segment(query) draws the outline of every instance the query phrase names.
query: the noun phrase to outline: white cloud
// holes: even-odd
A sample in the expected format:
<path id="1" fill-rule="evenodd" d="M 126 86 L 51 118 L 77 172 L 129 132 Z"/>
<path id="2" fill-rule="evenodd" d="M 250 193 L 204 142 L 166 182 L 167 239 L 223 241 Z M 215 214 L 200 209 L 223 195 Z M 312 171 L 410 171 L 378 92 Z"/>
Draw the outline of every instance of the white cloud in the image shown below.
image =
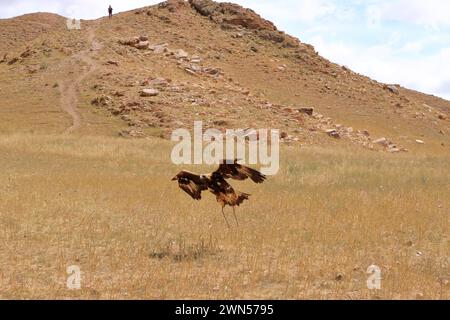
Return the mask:
<path id="1" fill-rule="evenodd" d="M 337 10 L 334 1 L 326 0 L 287 0 L 275 2 L 272 0 L 235 0 L 234 2 L 253 9 L 259 13 L 264 15 L 264 17 L 272 20 L 276 20 L 283 24 L 286 22 L 294 21 L 308 23 L 312 23 L 322 17 L 333 13 Z M 226 0 L 221 0 L 218 2 L 230 2 Z"/>
<path id="2" fill-rule="evenodd" d="M 442 49 L 433 54 L 423 57 L 419 59 L 400 54 L 389 44 L 367 47 L 362 47 L 357 45 L 351 46 L 337 42 L 335 43 L 326 42 L 319 36 L 314 39 L 317 51 L 323 55 L 341 64 L 350 66 L 355 71 L 387 83 L 399 83 L 409 88 L 418 90 L 428 93 L 439 95 L 450 100 L 450 66 L 447 62 L 450 61 L 450 46 Z M 400 49 L 404 51 L 409 50 L 415 50 L 414 46 L 422 46 L 422 44 L 418 43 Z"/>
<path id="3" fill-rule="evenodd" d="M 447 0 L 396 0 L 392 1 L 382 0 L 378 0 L 371 6 L 379 9 L 380 19 L 396 21 L 422 25 L 430 28 L 437 29 L 450 26 L 450 2 Z"/>

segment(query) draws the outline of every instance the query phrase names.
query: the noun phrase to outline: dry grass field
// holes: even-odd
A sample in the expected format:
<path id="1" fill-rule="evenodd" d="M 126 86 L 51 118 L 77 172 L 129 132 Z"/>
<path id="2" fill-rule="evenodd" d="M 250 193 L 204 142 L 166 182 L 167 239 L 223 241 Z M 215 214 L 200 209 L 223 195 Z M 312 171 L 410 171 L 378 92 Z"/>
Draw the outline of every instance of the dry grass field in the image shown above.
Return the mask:
<path id="1" fill-rule="evenodd" d="M 128 140 L 119 138 L 21 134 L 0 135 L 0 244 L 0 299 L 18 298 L 163 299 L 198 298 L 313 299 L 449 299 L 450 161 L 448 156 L 393 155 L 342 147 L 332 149 L 283 147 L 280 173 L 259 187 L 250 183 L 234 184 L 238 189 L 252 193 L 252 199 L 238 210 L 241 226 L 227 229 L 213 196 L 208 194 L 202 202 L 194 202 L 170 180 L 181 168 L 172 165 L 170 159 L 171 143 L 160 139 Z M 373 263 L 382 269 L 382 290 L 367 290 L 367 269 Z M 81 290 L 68 290 L 66 268 L 71 265 L 81 266 Z"/>
<path id="2" fill-rule="evenodd" d="M 226 11 L 210 1 L 218 14 L 233 12 L 232 18 L 211 19 L 184 1 L 170 1 L 157 5 L 118 14 L 112 19 L 82 20 L 82 30 L 68 30 L 65 18 L 54 14 L 38 13 L 0 21 L 0 218 L 0 299 L 407 299 L 450 299 L 450 102 L 397 86 L 386 86 L 321 57 L 312 46 L 267 27 L 267 22 L 249 11 L 231 4 Z M 195 202 L 170 180 L 181 170 L 212 172 L 213 166 L 174 166 L 170 158 L 173 145 L 167 139 L 176 128 L 192 129 L 193 121 L 204 121 L 204 129 L 268 128 L 282 131 L 280 172 L 261 185 L 231 182 L 237 190 L 253 194 L 237 211 L 241 226 L 235 226 L 231 208 L 226 208 L 232 228 L 228 229 L 214 195 L 205 192 L 202 202 Z M 381 269 L 381 290 L 369 290 L 367 269 L 374 264 Z M 78 266 L 81 271 L 81 289 L 68 290 L 68 266 Z M 144 89 L 157 89 L 152 97 L 143 95 Z M 133 43 L 135 36 L 144 47 L 138 49 Z M 249 29 L 248 19 L 260 28 Z"/>

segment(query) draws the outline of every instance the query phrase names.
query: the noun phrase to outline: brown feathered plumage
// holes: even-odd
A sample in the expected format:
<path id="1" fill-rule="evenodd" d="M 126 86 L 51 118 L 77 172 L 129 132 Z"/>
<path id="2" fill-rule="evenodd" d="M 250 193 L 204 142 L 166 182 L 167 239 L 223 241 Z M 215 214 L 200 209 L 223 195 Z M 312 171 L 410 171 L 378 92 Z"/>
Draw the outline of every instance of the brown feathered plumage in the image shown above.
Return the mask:
<path id="1" fill-rule="evenodd" d="M 235 213 L 235 207 L 241 205 L 244 201 L 249 199 L 250 195 L 246 193 L 235 191 L 231 185 L 225 180 L 230 179 L 241 181 L 249 179 L 258 184 L 262 183 L 266 180 L 266 176 L 255 170 L 245 166 L 238 164 L 238 160 L 230 161 L 224 160 L 217 171 L 210 174 L 199 175 L 186 171 L 182 171 L 171 180 L 178 181 L 180 188 L 188 194 L 195 200 L 201 200 L 201 196 L 202 192 L 208 190 L 216 196 L 217 201 L 222 207 L 222 212 L 229 227 L 229 225 L 223 210 L 226 205 L 231 206 L 237 223 L 238 223 Z"/>

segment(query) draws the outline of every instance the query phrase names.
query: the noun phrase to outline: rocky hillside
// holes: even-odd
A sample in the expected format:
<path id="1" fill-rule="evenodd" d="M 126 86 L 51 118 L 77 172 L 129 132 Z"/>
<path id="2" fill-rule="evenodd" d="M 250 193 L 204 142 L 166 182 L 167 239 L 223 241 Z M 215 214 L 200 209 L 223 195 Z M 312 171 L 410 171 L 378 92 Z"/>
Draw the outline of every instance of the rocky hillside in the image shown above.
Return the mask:
<path id="1" fill-rule="evenodd" d="M 66 20 L 65 18 L 54 14 L 44 13 L 38 13 L 34 14 L 29 14 L 11 19 L 0 19 L 0 39 L 2 40 L 0 44 L 0 52 L 6 52 L 15 48 L 25 45 L 30 41 L 44 34 L 48 34 L 49 35 L 63 26 Z"/>
<path id="2" fill-rule="evenodd" d="M 111 133 L 129 137 L 158 136 L 168 138 L 173 129 L 181 127 L 192 128 L 194 120 L 204 120 L 204 128 L 277 128 L 281 130 L 283 141 L 294 145 L 311 144 L 345 144 L 392 152 L 450 152 L 450 102 L 393 85 L 379 83 L 321 57 L 312 46 L 286 34 L 251 10 L 230 3 L 218 3 L 208 0 L 170 0 L 157 5 L 115 15 L 111 20 L 104 18 L 93 21 L 82 21 L 82 30 L 67 30 L 64 19 L 55 15 L 37 14 L 1 21 L 0 74 L 3 94 L 0 100 L 0 132 L 26 131 L 65 132 L 69 126 L 75 134 Z"/>

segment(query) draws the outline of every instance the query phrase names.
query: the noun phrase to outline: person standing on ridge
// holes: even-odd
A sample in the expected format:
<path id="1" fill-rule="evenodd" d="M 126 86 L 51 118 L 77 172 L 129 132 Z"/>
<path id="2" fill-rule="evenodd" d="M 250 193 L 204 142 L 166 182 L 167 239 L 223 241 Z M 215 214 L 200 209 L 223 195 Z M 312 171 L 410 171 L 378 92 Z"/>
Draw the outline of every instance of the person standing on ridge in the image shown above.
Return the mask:
<path id="1" fill-rule="evenodd" d="M 112 18 L 113 13 L 113 9 L 110 4 L 108 9 L 109 17 L 110 18 Z"/>

